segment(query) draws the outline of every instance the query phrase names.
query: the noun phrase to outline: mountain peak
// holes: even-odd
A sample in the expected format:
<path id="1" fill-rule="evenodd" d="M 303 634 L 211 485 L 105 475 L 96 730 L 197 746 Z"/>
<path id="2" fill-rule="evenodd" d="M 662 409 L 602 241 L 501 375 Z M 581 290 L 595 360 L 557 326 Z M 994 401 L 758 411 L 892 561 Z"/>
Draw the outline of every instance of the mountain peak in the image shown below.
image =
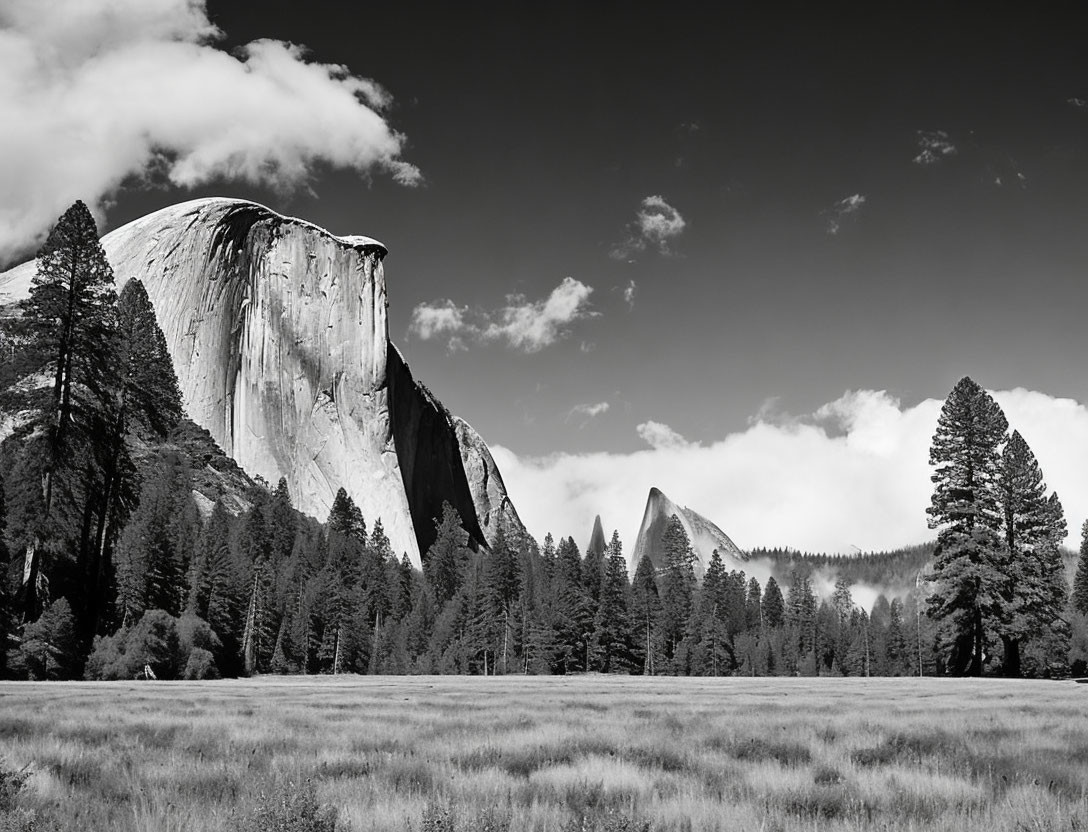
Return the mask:
<path id="1" fill-rule="evenodd" d="M 689 539 L 697 558 L 695 569 L 696 574 L 701 577 L 714 550 L 718 550 L 727 570 L 739 569 L 746 556 L 726 534 L 714 523 L 689 508 L 678 506 L 659 489 L 653 486 L 649 491 L 642 522 L 631 559 L 630 568 L 633 575 L 642 557 L 649 557 L 655 568 L 661 568 L 663 556 L 662 538 L 669 519 L 674 515 L 678 517 Z"/>

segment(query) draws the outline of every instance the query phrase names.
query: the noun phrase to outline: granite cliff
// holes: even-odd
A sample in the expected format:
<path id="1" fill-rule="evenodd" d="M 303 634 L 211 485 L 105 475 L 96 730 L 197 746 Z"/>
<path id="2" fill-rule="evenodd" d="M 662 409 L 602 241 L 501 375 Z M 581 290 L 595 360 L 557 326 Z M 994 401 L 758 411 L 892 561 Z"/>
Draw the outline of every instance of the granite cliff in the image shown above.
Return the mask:
<path id="1" fill-rule="evenodd" d="M 246 201 L 215 198 L 191 201 L 160 210 L 117 229 L 102 239 L 119 288 L 134 277 L 142 280 L 153 303 L 177 373 L 186 411 L 247 473 L 273 483 L 285 476 L 298 509 L 324 520 L 338 488 L 345 487 L 370 523 L 380 517 L 396 554 L 406 553 L 416 565 L 434 538 L 434 522 L 445 500 L 457 508 L 474 543 L 489 545 L 501 524 L 516 532 L 524 531 L 487 447 L 472 428 L 449 413 L 414 376 L 388 337 L 386 284 L 382 265 L 387 249 L 377 240 L 361 236 L 338 237 L 312 224 Z M 27 295 L 36 268 L 33 260 L 0 276 L 0 306 L 12 303 Z"/>
<path id="2" fill-rule="evenodd" d="M 648 496 L 643 518 L 630 562 L 632 575 L 643 557 L 648 557 L 656 569 L 663 565 L 662 538 L 669 519 L 675 514 L 679 519 L 689 539 L 696 556 L 695 573 L 701 578 L 714 550 L 718 550 L 727 571 L 744 568 L 742 563 L 747 557 L 718 526 L 691 509 L 678 506 L 657 488 L 651 488 Z"/>

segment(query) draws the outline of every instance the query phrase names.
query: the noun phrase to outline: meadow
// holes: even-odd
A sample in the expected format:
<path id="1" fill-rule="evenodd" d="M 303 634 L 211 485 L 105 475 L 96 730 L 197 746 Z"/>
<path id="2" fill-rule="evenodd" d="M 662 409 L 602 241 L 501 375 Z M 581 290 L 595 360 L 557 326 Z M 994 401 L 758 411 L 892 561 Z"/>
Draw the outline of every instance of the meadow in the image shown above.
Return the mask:
<path id="1" fill-rule="evenodd" d="M 336 818 L 336 829 L 427 832 L 534 830 L 634 832 L 638 830 L 1088 830 L 1088 687 L 1067 682 L 918 679 L 804 679 L 580 677 L 337 677 L 200 682 L 64 683 L 0 683 L 0 767 L 27 777 L 21 792 L 0 788 L 0 803 L 8 802 L 0 829 L 153 831 L 274 829 L 278 832 L 329 829 L 333 821 L 290 824 L 267 819 L 305 793 Z"/>

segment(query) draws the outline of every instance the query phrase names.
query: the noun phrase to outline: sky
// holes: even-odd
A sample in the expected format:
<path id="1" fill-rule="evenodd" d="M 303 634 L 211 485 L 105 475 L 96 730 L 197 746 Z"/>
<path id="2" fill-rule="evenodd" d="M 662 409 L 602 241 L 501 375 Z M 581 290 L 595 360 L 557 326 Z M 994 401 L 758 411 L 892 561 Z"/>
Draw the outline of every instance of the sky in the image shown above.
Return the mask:
<path id="1" fill-rule="evenodd" d="M 754 5 L 703 18 L 698 5 L 552 4 L 529 10 L 509 4 L 381 4 L 351 9 L 326 1 L 253 3 L 188 0 L 0 0 L 0 261 L 9 265 L 31 256 L 51 222 L 77 197 L 92 204 L 104 232 L 172 202 L 210 194 L 250 198 L 340 233 L 369 235 L 386 243 L 390 333 L 419 378 L 491 445 L 519 510 L 534 534 L 572 535 L 584 546 L 595 513 L 631 547 L 651 485 L 714 520 L 743 547 L 779 545 L 821 551 L 888 548 L 927 540 L 928 448 L 940 403 L 963 374 L 991 390 L 1036 452 L 1076 531 L 1088 514 L 1088 388 L 1082 320 L 1088 307 L 1088 72 L 1086 16 L 988 10 L 985 17 L 942 7 L 846 17 L 821 9 L 789 16 Z"/>

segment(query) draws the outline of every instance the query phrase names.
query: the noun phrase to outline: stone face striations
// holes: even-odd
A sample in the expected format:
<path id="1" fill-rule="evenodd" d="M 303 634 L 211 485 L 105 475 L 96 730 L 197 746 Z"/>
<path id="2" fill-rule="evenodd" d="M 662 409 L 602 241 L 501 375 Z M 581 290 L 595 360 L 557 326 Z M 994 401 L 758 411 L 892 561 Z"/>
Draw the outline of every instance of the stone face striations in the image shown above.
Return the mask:
<path id="1" fill-rule="evenodd" d="M 489 544 L 494 534 L 487 522 L 496 505 L 510 505 L 498 473 L 476 465 L 481 446 L 492 470 L 495 466 L 482 443 L 464 448 L 456 421 L 413 377 L 388 338 L 382 244 L 365 236 L 337 237 L 310 223 L 282 216 L 252 202 L 205 198 L 166 208 L 123 226 L 102 239 L 119 288 L 132 277 L 144 281 L 169 347 L 187 411 L 246 472 L 274 484 L 285 476 L 298 509 L 324 520 L 339 486 L 346 489 L 371 525 L 379 516 L 396 555 L 406 553 L 417 566 L 434 535 L 434 520 L 446 499 L 457 508 L 467 531 L 477 544 Z M 16 301 L 27 294 L 36 267 L 33 261 L 0 276 L 0 304 Z M 472 473 L 486 478 L 482 484 L 469 481 Z M 506 514 L 521 528 L 511 505 Z"/>
<path id="2" fill-rule="evenodd" d="M 678 506 L 657 488 L 651 488 L 630 564 L 631 574 L 635 572 L 641 559 L 648 556 L 655 568 L 661 568 L 663 564 L 662 538 L 669 520 L 674 513 L 682 524 L 697 558 L 695 569 L 696 575 L 701 578 L 714 550 L 718 550 L 727 571 L 743 568 L 742 563 L 747 557 L 720 528 L 702 516 L 688 508 Z"/>

